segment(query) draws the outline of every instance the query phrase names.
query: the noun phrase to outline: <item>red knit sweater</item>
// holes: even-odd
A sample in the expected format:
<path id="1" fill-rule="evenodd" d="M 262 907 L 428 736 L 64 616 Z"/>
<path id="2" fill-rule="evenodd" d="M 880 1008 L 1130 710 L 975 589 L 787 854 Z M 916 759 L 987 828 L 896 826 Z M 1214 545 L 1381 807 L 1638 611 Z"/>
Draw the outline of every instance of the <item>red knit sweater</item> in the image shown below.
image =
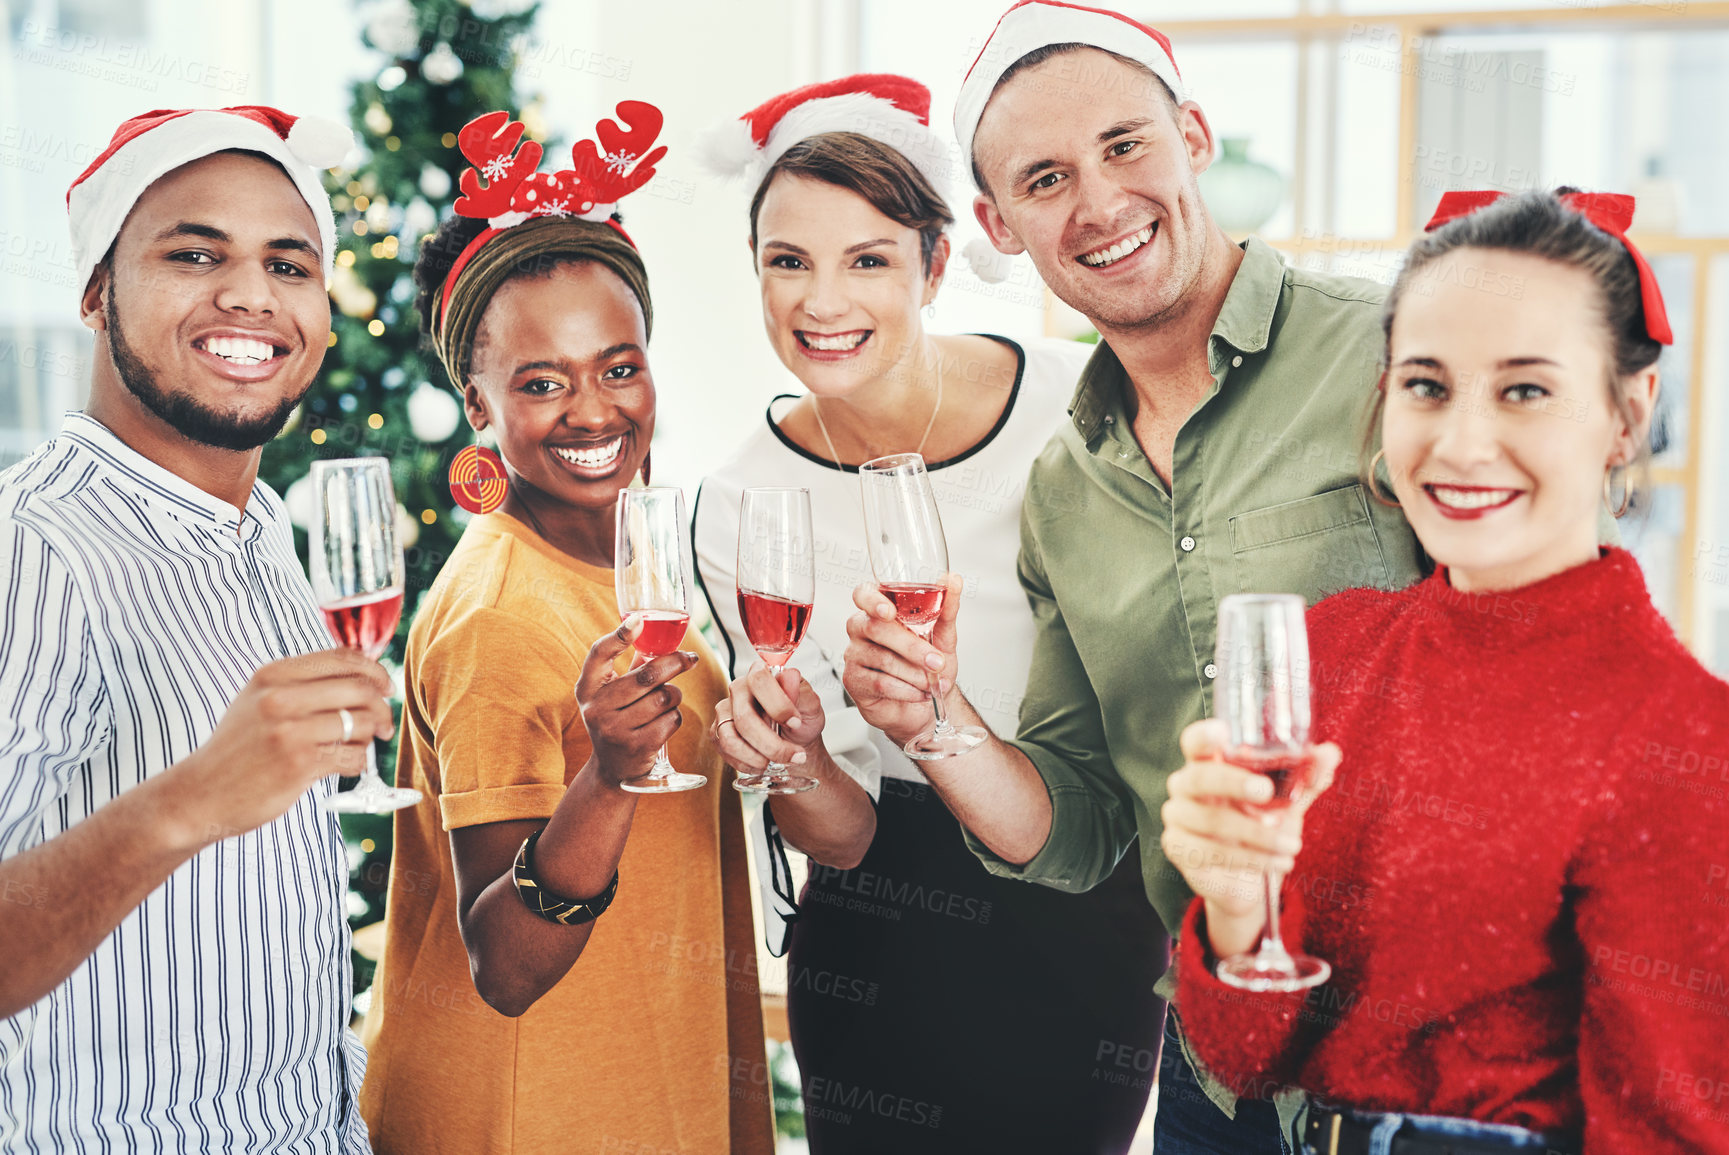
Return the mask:
<path id="1" fill-rule="evenodd" d="M 1345 755 L 1334 784 L 1306 816 L 1303 849 L 1283 892 L 1286 941 L 1333 963 L 1333 979 L 1304 995 L 1247 994 L 1214 979 L 1201 901 L 1192 904 L 1181 939 L 1178 1011 L 1195 1050 L 1212 1071 L 1250 1096 L 1290 1083 L 1330 1102 L 1371 1110 L 1453 1115 L 1582 1137 L 1587 1154 L 1729 1152 L 1729 688 L 1693 660 L 1652 605 L 1635 560 L 1617 551 L 1517 591 L 1468 595 L 1451 589 L 1443 572 L 1402 592 L 1345 591 L 1309 611 L 1316 740 L 1337 741 Z"/>

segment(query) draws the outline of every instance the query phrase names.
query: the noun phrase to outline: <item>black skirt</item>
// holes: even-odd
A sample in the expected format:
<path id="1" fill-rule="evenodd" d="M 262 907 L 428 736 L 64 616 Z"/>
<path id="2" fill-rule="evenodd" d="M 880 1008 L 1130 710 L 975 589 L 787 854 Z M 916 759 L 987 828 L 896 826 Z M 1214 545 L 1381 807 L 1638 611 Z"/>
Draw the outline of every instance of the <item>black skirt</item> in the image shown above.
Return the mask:
<path id="1" fill-rule="evenodd" d="M 884 779 L 874 842 L 859 867 L 846 872 L 813 864 L 789 946 L 788 1005 L 791 1037 L 802 1078 L 807 1130 L 813 1155 L 994 1152 L 1120 1153 L 1126 1150 L 1142 1117 L 1157 1066 L 1164 1007 L 1152 990 L 1169 957 L 1167 935 L 1143 892 L 1137 845 L 1101 886 L 1079 895 L 991 875 L 964 844 L 960 825 L 928 785 Z"/>

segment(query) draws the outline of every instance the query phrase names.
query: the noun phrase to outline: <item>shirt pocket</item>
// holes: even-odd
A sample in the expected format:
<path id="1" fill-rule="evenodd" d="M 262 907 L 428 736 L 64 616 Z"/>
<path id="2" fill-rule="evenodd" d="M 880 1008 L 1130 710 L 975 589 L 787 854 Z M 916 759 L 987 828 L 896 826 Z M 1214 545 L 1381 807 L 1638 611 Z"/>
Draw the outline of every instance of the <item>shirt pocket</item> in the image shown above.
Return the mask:
<path id="1" fill-rule="evenodd" d="M 1361 587 L 1389 588 L 1390 576 L 1369 508 L 1367 495 L 1361 483 L 1233 516 L 1228 521 L 1238 587 L 1241 592 L 1290 592 L 1304 595 L 1311 604 L 1339 590 Z"/>

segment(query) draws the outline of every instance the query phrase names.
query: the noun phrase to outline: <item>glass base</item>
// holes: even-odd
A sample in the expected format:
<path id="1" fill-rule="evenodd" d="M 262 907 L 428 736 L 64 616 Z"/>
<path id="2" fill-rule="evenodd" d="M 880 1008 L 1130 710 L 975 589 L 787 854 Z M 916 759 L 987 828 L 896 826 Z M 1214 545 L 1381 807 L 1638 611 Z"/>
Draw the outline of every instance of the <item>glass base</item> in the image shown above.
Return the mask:
<path id="1" fill-rule="evenodd" d="M 320 805 L 327 811 L 341 813 L 385 814 L 420 803 L 424 797 L 418 790 L 388 786 L 378 777 L 362 778 L 354 789 L 321 798 Z"/>
<path id="2" fill-rule="evenodd" d="M 1239 954 L 1220 961 L 1216 972 L 1217 978 L 1227 986 L 1257 992 L 1291 992 L 1304 990 L 1325 982 L 1331 975 L 1330 965 L 1323 960 L 1304 955 L 1291 955 L 1281 949 L 1269 951 L 1265 943 L 1261 950 L 1253 954 Z"/>
<path id="3" fill-rule="evenodd" d="M 907 742 L 903 747 L 903 751 L 909 758 L 919 761 L 933 761 L 966 754 L 985 742 L 988 734 L 981 728 L 972 725 L 941 730 L 933 729 Z"/>
<path id="4" fill-rule="evenodd" d="M 628 792 L 642 794 L 666 794 L 698 789 L 706 785 L 709 779 L 703 775 L 674 771 L 669 774 L 647 774 L 621 781 L 620 788 Z"/>
<path id="5" fill-rule="evenodd" d="M 740 775 L 733 780 L 733 787 L 742 793 L 772 795 L 790 795 L 814 789 L 821 785 L 819 780 L 806 776 L 782 772 L 784 768 L 771 764 L 770 769 L 758 774 Z"/>

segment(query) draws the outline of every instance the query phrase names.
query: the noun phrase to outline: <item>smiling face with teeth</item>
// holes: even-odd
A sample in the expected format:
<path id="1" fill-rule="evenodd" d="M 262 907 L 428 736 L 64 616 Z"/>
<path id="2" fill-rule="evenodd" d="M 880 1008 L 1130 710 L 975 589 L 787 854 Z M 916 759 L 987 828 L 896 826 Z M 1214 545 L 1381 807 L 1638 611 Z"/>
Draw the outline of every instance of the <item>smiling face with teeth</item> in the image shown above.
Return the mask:
<path id="1" fill-rule="evenodd" d="M 1448 568 L 1450 582 L 1459 589 L 1514 589 L 1596 558 L 1605 469 L 1632 460 L 1642 442 L 1657 393 L 1656 368 L 1611 386 L 1609 338 L 1600 316 L 1599 290 L 1586 272 L 1529 254 L 1460 248 L 1423 267 L 1399 300 L 1390 332 L 1382 442 L 1395 493 L 1426 552 Z M 1631 426 L 1609 392 L 1621 389 Z M 1518 298 L 1494 289 L 1515 283 L 1522 288 Z"/>
<path id="2" fill-rule="evenodd" d="M 975 135 L 973 160 L 986 188 L 974 201 L 975 214 L 996 248 L 1005 253 L 1028 253 L 1045 282 L 1058 297 L 1088 317 L 1105 333 L 1155 324 L 1193 298 L 1211 248 L 1230 244 L 1206 214 L 1196 178 L 1211 163 L 1213 136 L 1202 111 L 1191 102 L 1178 106 L 1151 71 L 1100 49 L 1081 48 L 1045 59 L 1008 75 L 989 100 Z"/>
<path id="3" fill-rule="evenodd" d="M 542 275 L 512 277 L 493 294 L 478 328 L 463 402 L 472 427 L 493 430 L 511 480 L 504 511 L 542 530 L 551 543 L 576 557 L 610 567 L 613 547 L 613 512 L 618 496 L 642 467 L 654 431 L 656 395 L 646 356 L 647 337 L 642 307 L 621 278 L 598 263 L 561 262 Z"/>
<path id="4" fill-rule="evenodd" d="M 252 154 L 227 152 L 190 162 L 156 180 L 134 205 L 109 254 L 92 278 L 81 303 L 84 323 L 98 333 L 98 355 L 93 367 L 91 413 L 146 455 L 183 453 L 186 443 L 229 451 L 254 451 L 276 435 L 313 380 L 329 342 L 329 305 L 323 282 L 317 225 L 305 201 L 279 166 Z"/>
<path id="5" fill-rule="evenodd" d="M 890 375 L 918 356 L 925 337 L 918 310 L 936 297 L 949 249 L 946 237 L 938 242 L 929 271 L 924 266 L 919 232 L 886 216 L 857 192 L 805 176 L 775 175 L 765 193 L 756 222 L 758 263 L 765 328 L 781 360 L 814 395 L 838 398 Z"/>

